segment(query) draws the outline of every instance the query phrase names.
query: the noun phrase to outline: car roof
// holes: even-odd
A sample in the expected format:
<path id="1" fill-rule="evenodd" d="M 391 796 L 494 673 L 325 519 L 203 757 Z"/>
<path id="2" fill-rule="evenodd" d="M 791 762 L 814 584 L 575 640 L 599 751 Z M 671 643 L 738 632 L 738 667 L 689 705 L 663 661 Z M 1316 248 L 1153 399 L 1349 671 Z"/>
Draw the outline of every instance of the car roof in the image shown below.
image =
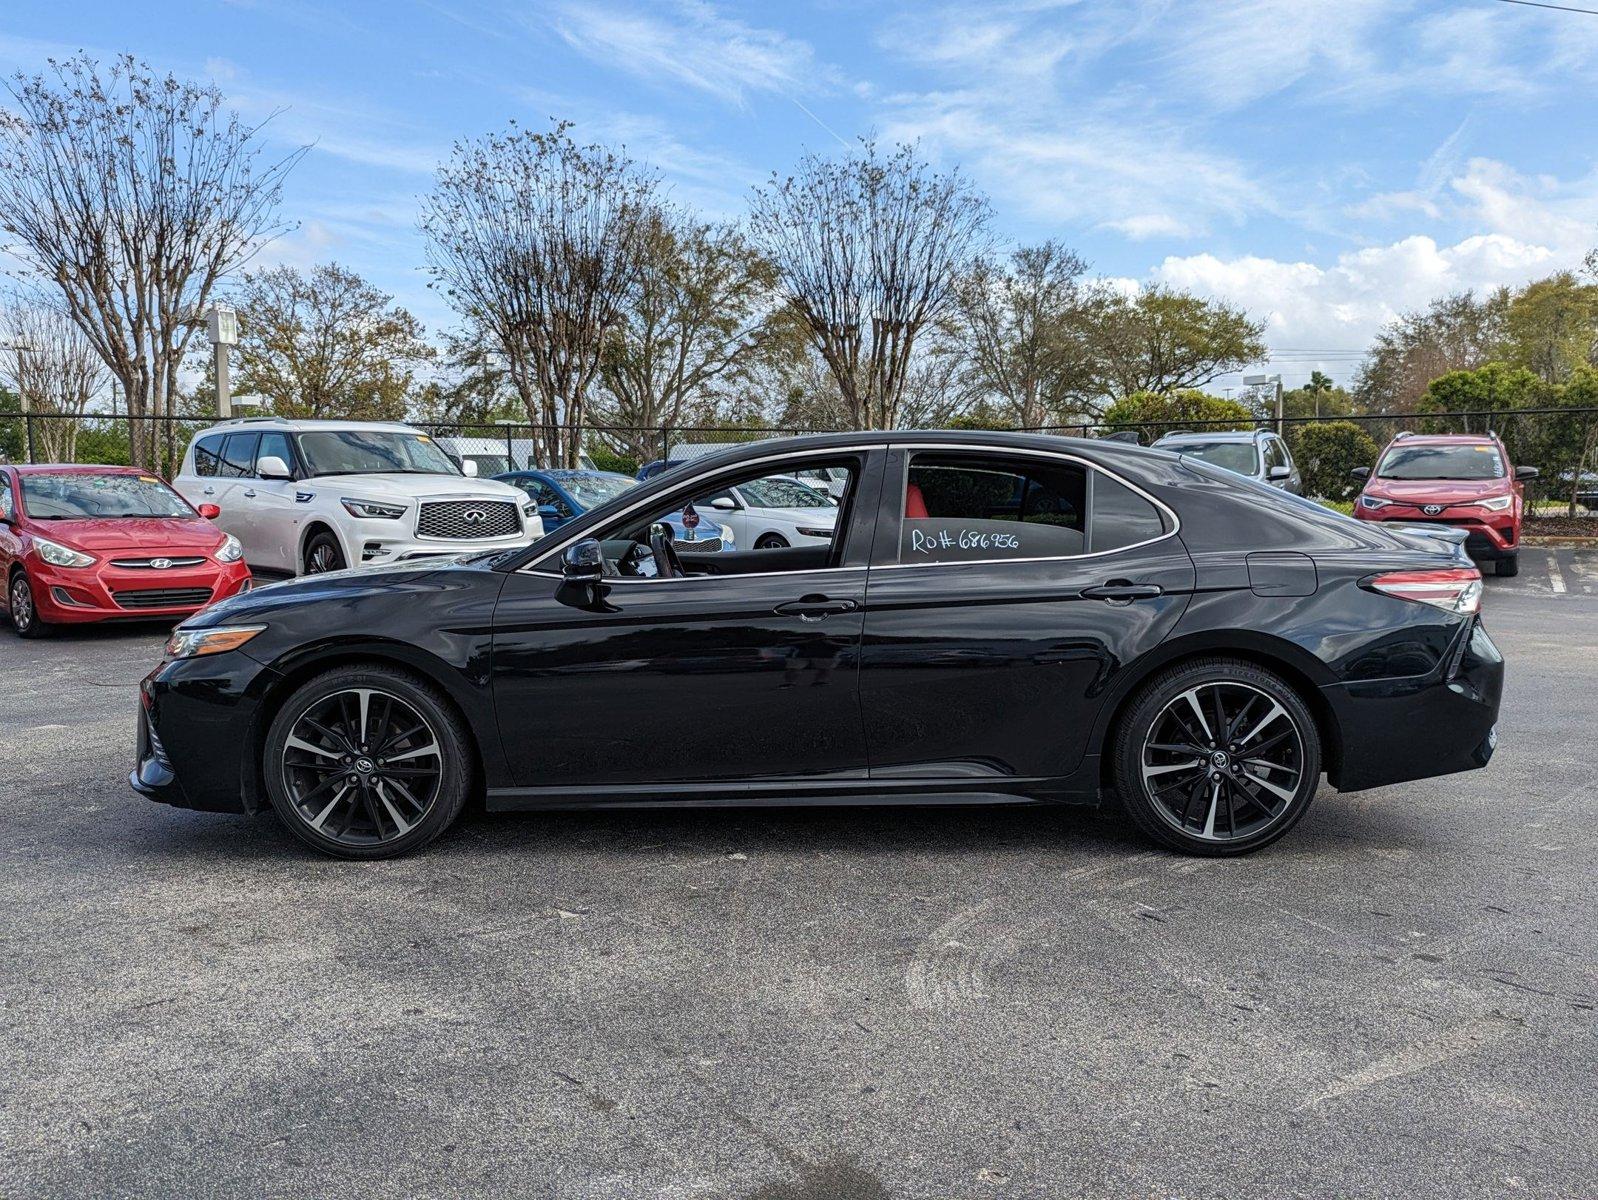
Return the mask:
<path id="1" fill-rule="evenodd" d="M 322 419 L 296 419 L 271 416 L 235 418 L 218 422 L 199 432 L 201 436 L 216 432 L 247 432 L 268 430 L 298 432 L 320 430 L 337 432 L 363 430 L 401 432 L 425 435 L 423 431 L 401 421 L 365 421 Z"/>
<path id="2" fill-rule="evenodd" d="M 1486 445 L 1496 447 L 1500 444 L 1496 434 L 1432 434 L 1400 433 L 1388 445 Z"/>
<path id="3" fill-rule="evenodd" d="M 1167 441 L 1196 442 L 1230 442 L 1255 441 L 1262 437 L 1271 436 L 1271 431 L 1255 429 L 1247 431 L 1174 431 L 1161 436 L 1155 444 Z"/>

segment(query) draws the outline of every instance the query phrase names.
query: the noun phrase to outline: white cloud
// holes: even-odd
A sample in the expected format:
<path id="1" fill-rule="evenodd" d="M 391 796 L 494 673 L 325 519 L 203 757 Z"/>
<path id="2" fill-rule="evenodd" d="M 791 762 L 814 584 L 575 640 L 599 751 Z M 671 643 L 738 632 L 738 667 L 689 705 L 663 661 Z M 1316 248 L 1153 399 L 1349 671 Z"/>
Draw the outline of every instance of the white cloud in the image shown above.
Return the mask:
<path id="1" fill-rule="evenodd" d="M 573 48 L 608 67 L 619 69 L 650 81 L 684 85 L 731 103 L 742 104 L 750 92 L 794 93 L 811 90 L 832 78 L 833 72 L 817 62 L 809 44 L 774 30 L 752 26 L 722 14 L 703 0 L 683 0 L 667 15 L 647 14 L 589 0 L 567 0 L 557 6 L 551 20 L 556 30 Z"/>

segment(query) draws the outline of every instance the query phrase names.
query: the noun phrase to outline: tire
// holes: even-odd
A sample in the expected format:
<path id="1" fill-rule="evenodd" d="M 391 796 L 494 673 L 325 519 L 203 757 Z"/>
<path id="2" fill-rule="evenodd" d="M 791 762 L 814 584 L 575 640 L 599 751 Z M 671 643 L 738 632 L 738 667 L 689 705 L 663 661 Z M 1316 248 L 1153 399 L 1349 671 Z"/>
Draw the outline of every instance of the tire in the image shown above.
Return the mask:
<path id="1" fill-rule="evenodd" d="M 787 548 L 791 544 L 779 534 L 769 533 L 760 537 L 755 544 L 755 549 L 764 549 Z"/>
<path id="2" fill-rule="evenodd" d="M 31 584 L 24 570 L 15 570 L 8 584 L 8 600 L 12 625 L 17 634 L 24 639 L 40 639 L 52 636 L 56 627 L 40 618 L 34 601 Z"/>
<path id="3" fill-rule="evenodd" d="M 1498 560 L 1495 565 L 1495 574 L 1499 577 L 1516 577 L 1519 573 L 1518 552 L 1510 557 Z"/>
<path id="4" fill-rule="evenodd" d="M 462 720 L 440 691 L 411 673 L 387 667 L 354 665 L 335 668 L 304 683 L 283 702 L 270 724 L 265 741 L 262 764 L 268 798 L 279 819 L 299 840 L 324 853 L 350 859 L 388 859 L 418 849 L 435 839 L 457 819 L 470 791 L 474 759 L 471 740 Z M 414 722 L 420 726 L 408 737 L 401 736 Z M 358 728 L 364 740 L 357 742 L 352 734 Z"/>
<path id="5" fill-rule="evenodd" d="M 330 532 L 324 529 L 316 532 L 308 541 L 305 548 L 302 574 L 324 573 L 346 569 L 346 563 L 342 549 L 336 537 Z"/>
<path id="6" fill-rule="evenodd" d="M 1315 718 L 1298 692 L 1278 675 L 1252 663 L 1232 658 L 1207 658 L 1173 666 L 1145 683 L 1118 722 L 1112 745 L 1112 767 L 1116 789 L 1133 820 L 1150 838 L 1172 849 L 1201 856 L 1239 855 L 1260 849 L 1286 834 L 1305 815 L 1318 787 L 1322 754 Z M 1233 740 L 1209 738 L 1218 722 L 1214 707 L 1218 697 Z M 1262 757 L 1249 756 L 1250 744 L 1267 750 Z M 1193 711 L 1193 703 L 1203 706 L 1203 721 Z"/>

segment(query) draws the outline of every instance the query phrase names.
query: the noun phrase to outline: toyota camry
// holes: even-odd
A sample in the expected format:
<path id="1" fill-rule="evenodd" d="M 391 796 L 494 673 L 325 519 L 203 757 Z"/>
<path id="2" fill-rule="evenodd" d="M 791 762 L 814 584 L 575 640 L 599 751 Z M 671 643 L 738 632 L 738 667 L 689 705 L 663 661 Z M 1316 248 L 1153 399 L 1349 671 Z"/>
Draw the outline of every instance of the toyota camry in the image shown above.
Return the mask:
<path id="1" fill-rule="evenodd" d="M 1197 460 L 1120 443 L 1000 433 L 834 434 L 728 449 L 623 492 L 523 549 L 300 578 L 221 602 L 182 623 L 142 688 L 134 787 L 151 798 L 194 809 L 253 812 L 269 806 L 296 836 L 327 854 L 373 859 L 416 849 L 439 836 L 474 798 L 492 811 L 604 806 L 831 803 L 1096 803 L 1114 794 L 1153 840 L 1192 854 L 1238 854 L 1273 843 L 1304 816 L 1323 778 L 1345 792 L 1483 766 L 1492 754 L 1504 663 L 1479 618 L 1482 581 L 1456 539 L 1354 520 Z M 748 481 L 820 470 L 843 482 L 834 538 L 825 544 L 681 555 L 667 515 Z M 709 711 L 723 734 L 712 748 L 691 727 Z"/>

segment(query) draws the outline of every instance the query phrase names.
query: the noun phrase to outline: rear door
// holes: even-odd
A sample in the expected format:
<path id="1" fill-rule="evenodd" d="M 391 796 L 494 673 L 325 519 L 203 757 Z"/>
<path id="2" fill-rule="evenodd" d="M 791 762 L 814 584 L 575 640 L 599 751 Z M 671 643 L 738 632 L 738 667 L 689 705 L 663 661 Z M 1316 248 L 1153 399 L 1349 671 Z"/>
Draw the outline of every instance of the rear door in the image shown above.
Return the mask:
<path id="1" fill-rule="evenodd" d="M 886 466 L 862 643 L 860 691 L 872 777 L 979 781 L 983 778 L 1047 781 L 1071 774 L 1083 760 L 1102 698 L 1119 667 L 1157 645 L 1175 625 L 1193 592 L 1194 570 L 1168 510 L 1127 482 L 1067 454 L 907 446 L 895 449 Z"/>

